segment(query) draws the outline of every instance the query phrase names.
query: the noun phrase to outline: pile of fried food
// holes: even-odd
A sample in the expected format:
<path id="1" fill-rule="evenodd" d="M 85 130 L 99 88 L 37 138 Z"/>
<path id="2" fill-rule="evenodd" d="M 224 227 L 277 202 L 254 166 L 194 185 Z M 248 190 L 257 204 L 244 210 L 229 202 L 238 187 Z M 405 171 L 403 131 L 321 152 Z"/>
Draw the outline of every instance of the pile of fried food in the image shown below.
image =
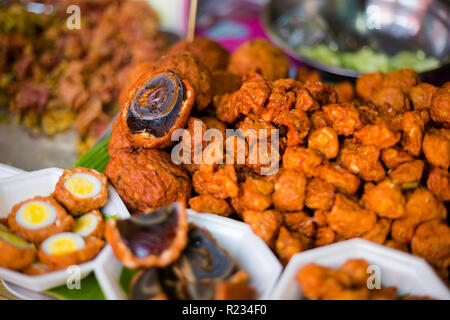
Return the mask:
<path id="1" fill-rule="evenodd" d="M 396 287 L 385 287 L 368 289 L 368 277 L 367 270 L 369 266 L 368 262 L 362 259 L 349 259 L 337 270 L 312 263 L 306 265 L 301 268 L 296 277 L 305 298 L 312 300 L 430 300 L 433 298 L 427 297 L 404 295 L 400 296 Z"/>
<path id="2" fill-rule="evenodd" d="M 125 267 L 137 270 L 129 285 L 129 298 L 135 300 L 162 300 L 175 299 L 204 300 L 230 300 L 255 299 L 256 290 L 249 284 L 249 275 L 241 269 L 229 253 L 218 244 L 209 232 L 187 222 L 187 213 L 183 203 L 174 203 L 149 213 L 136 215 L 128 219 L 116 220 L 108 220 L 106 225 L 105 236 L 117 257 Z"/>
<path id="3" fill-rule="evenodd" d="M 103 236 L 104 219 L 102 214 L 98 209 L 105 205 L 108 195 L 106 176 L 94 170 L 79 167 L 69 170 L 65 170 L 58 181 L 53 194 L 47 197 L 38 196 L 21 202 L 14 206 L 6 219 L 0 222 L 0 267 L 19 270 L 28 275 L 40 275 L 86 262 L 94 258 L 104 245 Z"/>
<path id="4" fill-rule="evenodd" d="M 65 0 L 21 1 L 13 0 L 5 2 L 10 6 L 0 6 L 0 109 L 9 110 L 15 116 L 15 120 L 26 127 L 33 133 L 42 132 L 49 136 L 75 126 L 79 133 L 79 151 L 88 150 L 89 146 L 102 134 L 117 111 L 117 99 L 128 73 L 134 64 L 158 59 L 168 48 L 168 38 L 159 31 L 159 21 L 156 14 L 145 1 L 112 0 Z M 70 5 L 78 5 L 81 13 L 81 28 L 70 30 L 66 27 L 66 22 L 70 16 L 66 11 Z M 35 5 L 39 2 L 46 5 L 43 13 L 37 14 L 26 10 L 32 8 L 41 8 Z"/>
<path id="5" fill-rule="evenodd" d="M 143 213 L 176 201 L 186 201 L 193 210 L 242 219 L 270 246 L 285 265 L 294 254 L 313 248 L 352 238 L 359 237 L 425 258 L 447 280 L 450 263 L 450 234 L 446 205 L 450 200 L 450 82 L 438 87 L 422 82 L 413 70 L 403 69 L 388 74 L 378 73 L 362 75 L 354 85 L 346 82 L 333 85 L 321 82 L 318 74 L 300 68 L 297 79 L 288 78 L 289 62 L 281 50 L 260 39 L 247 42 L 231 55 L 216 43 L 208 39 L 198 38 L 191 43 L 184 41 L 171 48 L 168 54 L 153 64 L 142 66 L 133 71 L 136 82 L 121 93 L 121 114 L 114 124 L 109 149 L 111 158 L 105 173 L 131 212 Z M 199 120 L 201 131 L 213 128 L 225 133 L 227 129 L 261 129 L 268 132 L 269 157 L 276 160 L 281 169 L 268 176 L 261 173 L 267 165 L 262 157 L 255 163 L 248 160 L 254 146 L 247 139 L 243 148 L 233 152 L 244 157 L 244 163 L 224 164 L 225 151 L 215 163 L 174 164 L 171 159 L 172 135 L 177 129 L 186 128 L 194 137 L 195 125 Z M 270 148 L 273 129 L 279 133 L 279 149 Z M 201 150 L 219 141 L 202 141 Z"/>

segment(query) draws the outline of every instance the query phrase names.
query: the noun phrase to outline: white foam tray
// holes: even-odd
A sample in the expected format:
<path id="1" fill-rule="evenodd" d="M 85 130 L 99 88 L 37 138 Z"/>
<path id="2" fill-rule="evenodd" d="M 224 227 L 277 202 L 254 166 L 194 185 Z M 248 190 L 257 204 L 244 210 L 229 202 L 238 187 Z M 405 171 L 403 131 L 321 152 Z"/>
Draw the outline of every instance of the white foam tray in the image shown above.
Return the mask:
<path id="1" fill-rule="evenodd" d="M 0 218 L 7 217 L 13 206 L 22 201 L 38 196 L 49 196 L 54 190 L 56 184 L 63 171 L 62 169 L 52 168 L 30 172 L 17 171 L 13 168 L 2 165 L 0 168 L 3 178 L 0 179 Z M 66 284 L 70 274 L 63 270 L 52 272 L 48 274 L 37 276 L 29 276 L 22 273 L 4 268 L 0 268 L 0 278 L 9 282 L 34 291 L 43 291 L 58 286 Z M 108 200 L 105 206 L 101 210 L 104 214 L 121 218 L 125 218 L 129 217 L 129 213 L 118 195 L 113 188 L 109 184 L 108 189 Z M 93 271 L 99 257 L 99 254 L 96 258 L 86 263 L 79 265 L 82 278 L 86 276 Z"/>
<path id="2" fill-rule="evenodd" d="M 398 288 L 400 294 L 420 295 L 424 295 L 439 299 L 450 300 L 450 291 L 443 283 L 425 260 L 406 253 L 383 246 L 361 239 L 352 239 L 327 246 L 311 250 L 295 255 L 291 260 L 284 271 L 269 299 L 286 300 L 302 299 L 304 297 L 302 293 L 299 285 L 295 278 L 299 270 L 305 265 L 309 263 L 313 263 L 337 269 L 349 259 L 360 258 L 365 259 L 369 264 L 378 266 L 380 269 L 381 282 L 382 286 L 394 286 Z"/>

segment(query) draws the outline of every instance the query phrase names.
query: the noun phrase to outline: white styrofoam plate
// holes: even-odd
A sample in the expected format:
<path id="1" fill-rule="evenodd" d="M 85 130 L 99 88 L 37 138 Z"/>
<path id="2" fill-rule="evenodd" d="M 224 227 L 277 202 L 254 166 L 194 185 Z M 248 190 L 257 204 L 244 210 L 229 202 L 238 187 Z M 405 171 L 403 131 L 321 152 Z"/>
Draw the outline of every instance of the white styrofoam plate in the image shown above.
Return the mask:
<path id="1" fill-rule="evenodd" d="M 49 196 L 54 190 L 56 184 L 63 171 L 62 169 L 54 168 L 47 169 L 17 174 L 0 179 L 0 218 L 7 217 L 13 206 L 20 202 L 36 196 Z M 70 274 L 63 270 L 51 272 L 51 273 L 38 276 L 29 276 L 22 273 L 4 268 L 0 268 L 0 278 L 9 282 L 34 291 L 43 291 L 66 283 Z M 104 214 L 121 218 L 125 218 L 129 217 L 129 213 L 118 195 L 110 185 L 108 187 L 108 200 L 105 206 L 101 210 Z M 79 265 L 80 269 L 81 277 L 84 277 L 93 271 L 97 258 L 83 264 Z"/>
<path id="2" fill-rule="evenodd" d="M 284 271 L 269 299 L 286 300 L 302 299 L 303 295 L 299 285 L 295 278 L 299 270 L 305 265 L 309 263 L 313 263 L 337 269 L 349 259 L 361 258 L 366 260 L 370 264 L 380 267 L 381 282 L 382 286 L 393 286 L 397 287 L 401 295 L 408 294 L 412 295 L 427 296 L 437 299 L 450 300 L 450 291 L 431 268 L 425 260 L 406 253 L 383 246 L 361 239 L 352 239 L 297 254 L 291 260 Z"/>
<path id="3" fill-rule="evenodd" d="M 211 214 L 200 214 L 188 209 L 188 218 L 189 222 L 206 229 L 212 234 L 220 246 L 227 250 L 236 260 L 240 266 L 249 274 L 251 280 L 251 284 L 256 288 L 259 299 L 267 299 L 282 270 L 282 266 L 272 252 L 260 238 L 255 235 L 247 224 L 230 219 Z M 106 298 L 114 300 L 126 299 L 126 296 L 121 287 L 119 282 L 122 265 L 116 258 L 110 247 L 107 247 L 98 258 L 99 262 L 95 267 L 95 274 L 101 286 Z"/>

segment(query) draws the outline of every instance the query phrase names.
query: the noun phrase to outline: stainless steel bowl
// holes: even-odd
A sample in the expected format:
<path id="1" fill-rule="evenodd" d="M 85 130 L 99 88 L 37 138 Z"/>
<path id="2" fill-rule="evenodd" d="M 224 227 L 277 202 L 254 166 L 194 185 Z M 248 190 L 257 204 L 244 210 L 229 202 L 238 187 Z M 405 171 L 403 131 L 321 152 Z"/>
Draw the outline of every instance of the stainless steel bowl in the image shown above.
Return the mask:
<path id="1" fill-rule="evenodd" d="M 325 73 L 328 78 L 357 78 L 360 73 L 356 71 L 327 65 L 303 56 L 294 48 L 301 45 L 311 46 L 321 42 L 326 42 L 332 39 L 340 51 L 355 51 L 367 45 L 375 50 L 379 50 L 391 55 L 403 50 L 413 51 L 422 50 L 428 56 L 433 56 L 441 62 L 441 66 L 437 69 L 421 73 L 423 81 L 439 84 L 450 80 L 450 6 L 448 1 L 426 0 L 270 0 L 262 12 L 262 19 L 264 27 L 270 39 L 292 57 L 307 65 Z"/>

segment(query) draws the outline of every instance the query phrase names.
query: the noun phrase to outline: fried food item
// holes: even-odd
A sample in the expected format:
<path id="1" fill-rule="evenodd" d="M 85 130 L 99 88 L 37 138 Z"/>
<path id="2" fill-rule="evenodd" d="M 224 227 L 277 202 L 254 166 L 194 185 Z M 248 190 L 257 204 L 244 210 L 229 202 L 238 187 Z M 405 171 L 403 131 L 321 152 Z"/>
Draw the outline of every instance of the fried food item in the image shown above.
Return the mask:
<path id="1" fill-rule="evenodd" d="M 391 148 L 390 148 L 382 150 L 381 154 L 381 158 L 385 166 L 390 169 L 394 169 L 396 168 L 401 164 L 406 162 L 410 162 L 414 160 L 414 159 L 415 158 L 405 151 L 395 147 Z"/>
<path id="2" fill-rule="evenodd" d="M 385 87 L 392 87 L 401 89 L 403 93 L 408 93 L 414 86 L 420 82 L 419 75 L 412 69 L 400 69 L 389 73 L 384 76 L 382 85 Z"/>
<path id="3" fill-rule="evenodd" d="M 300 238 L 296 237 L 285 227 L 281 226 L 279 232 L 277 239 L 275 243 L 275 251 L 277 255 L 281 261 L 283 265 L 287 265 L 292 257 L 296 254 L 304 251 L 310 248 L 305 241 L 300 240 Z"/>
<path id="4" fill-rule="evenodd" d="M 404 150 L 415 156 L 419 156 L 421 152 L 422 148 L 422 144 L 424 133 L 425 123 L 421 116 L 419 112 L 414 111 L 412 112 L 407 112 L 403 114 L 403 119 L 401 124 L 403 133 L 402 142 Z"/>
<path id="5" fill-rule="evenodd" d="M 215 197 L 209 194 L 203 194 L 196 197 L 189 198 L 189 204 L 190 208 L 198 212 L 210 213 L 225 216 L 231 215 L 234 211 L 232 207 L 228 203 L 228 202 L 222 199 L 215 198 Z"/>
<path id="6" fill-rule="evenodd" d="M 450 129 L 436 129 L 432 128 L 427 131 L 424 138 L 423 143 L 423 151 L 425 155 L 427 160 L 434 166 L 441 167 L 447 170 L 450 166 Z"/>
<path id="7" fill-rule="evenodd" d="M 32 264 L 23 269 L 23 273 L 27 275 L 33 276 L 37 276 L 47 274 L 53 271 L 52 270 L 51 268 L 45 264 L 41 262 L 33 262 Z"/>
<path id="8" fill-rule="evenodd" d="M 386 246 L 393 249 L 399 250 L 404 252 L 408 252 L 409 254 L 409 249 L 407 244 L 396 241 L 391 239 L 392 240 L 388 240 L 383 244 Z"/>
<path id="9" fill-rule="evenodd" d="M 212 84 L 211 82 L 212 87 L 211 92 L 212 90 L 212 97 L 224 95 L 233 93 L 241 88 L 242 82 L 242 78 L 238 75 L 232 73 L 228 71 L 219 70 L 212 72 Z"/>
<path id="10" fill-rule="evenodd" d="M 297 70 L 297 80 L 303 83 L 304 83 L 309 80 L 310 81 L 322 81 L 322 79 L 319 72 L 312 70 L 308 68 L 300 66 Z"/>
<path id="11" fill-rule="evenodd" d="M 215 169 L 213 165 L 202 165 L 193 175 L 192 180 L 193 186 L 195 191 L 200 194 L 210 194 L 219 199 L 224 199 L 236 197 L 238 195 L 239 189 L 237 182 L 237 178 L 235 169 L 233 165 L 225 165 L 216 169 Z"/>
<path id="12" fill-rule="evenodd" d="M 407 246 L 411 241 L 417 226 L 418 222 L 412 219 L 404 218 L 393 221 L 391 229 L 391 236 L 394 241 L 399 244 L 406 246 L 407 250 L 405 251 L 409 251 Z"/>
<path id="13" fill-rule="evenodd" d="M 336 196 L 335 204 L 331 210 L 327 215 L 327 219 L 329 227 L 338 234 L 347 239 L 361 236 L 361 235 L 370 230 L 375 226 L 377 219 L 376 214 L 372 211 L 364 208 L 352 200 L 338 193 Z"/>
<path id="14" fill-rule="evenodd" d="M 373 228 L 374 229 L 370 230 L 362 235 L 362 238 L 379 244 L 384 244 L 390 232 L 391 228 L 392 220 L 383 218 L 378 220 L 376 224 Z"/>
<path id="15" fill-rule="evenodd" d="M 352 101 L 355 97 L 355 89 L 354 84 L 348 81 L 344 81 L 339 83 L 336 86 L 336 90 L 338 94 L 338 102 L 341 103 L 347 103 Z"/>
<path id="16" fill-rule="evenodd" d="M 369 100 L 373 95 L 382 85 L 384 77 L 384 74 L 380 72 L 370 73 L 361 75 L 356 81 L 356 89 L 357 95 L 365 100 Z"/>
<path id="17" fill-rule="evenodd" d="M 318 228 L 316 235 L 315 241 L 314 242 L 314 246 L 317 247 L 328 245 L 334 243 L 336 239 L 336 235 L 334 231 L 330 228 L 326 227 L 320 227 L 322 228 Z"/>
<path id="18" fill-rule="evenodd" d="M 359 115 L 356 109 L 350 104 L 330 104 L 322 107 L 322 109 L 325 113 L 326 116 L 332 124 L 334 129 L 338 135 L 343 135 L 347 136 L 351 135 L 356 131 L 362 128 L 362 123 L 360 119 Z"/>
<path id="19" fill-rule="evenodd" d="M 281 168 L 279 174 L 274 185 L 274 191 L 272 195 L 273 204 L 276 209 L 283 211 L 300 211 L 303 209 L 305 196 L 306 180 L 305 176 L 302 171 L 291 169 L 287 169 Z"/>
<path id="20" fill-rule="evenodd" d="M 106 175 L 128 208 L 133 212 L 144 213 L 169 204 L 176 201 L 181 201 L 185 202 L 191 194 L 191 183 L 189 177 L 183 167 L 173 164 L 169 154 L 158 150 L 142 150 L 135 152 L 123 149 L 115 153 L 108 164 L 105 171 Z"/>
<path id="21" fill-rule="evenodd" d="M 239 209 L 237 214 L 242 214 L 242 210 L 250 210 L 263 211 L 269 208 L 272 204 L 272 194 L 274 190 L 274 184 L 264 179 L 259 179 L 247 176 L 244 183 L 241 183 L 238 197 L 235 201 L 239 202 L 237 205 Z"/>
<path id="22" fill-rule="evenodd" d="M 415 161 L 404 163 L 400 165 L 394 170 L 389 172 L 389 176 L 390 176 L 392 180 L 399 184 L 403 187 L 407 187 L 412 184 L 414 186 L 419 183 L 421 179 L 425 164 L 423 160 L 415 160 Z"/>
<path id="23" fill-rule="evenodd" d="M 329 127 L 322 127 L 311 132 L 308 139 L 308 148 L 314 149 L 319 151 L 327 159 L 331 159 L 335 158 L 338 154 L 339 148 L 339 144 L 338 137 L 336 132 L 333 128 Z"/>
<path id="24" fill-rule="evenodd" d="M 36 254 L 36 250 L 35 246 L 27 241 L 11 232 L 5 227 L 4 229 L 0 229 L 0 267 L 16 270 L 20 270 L 25 268 L 30 265 L 34 261 Z"/>
<path id="25" fill-rule="evenodd" d="M 187 215 L 184 203 L 180 202 L 176 202 L 147 214 L 141 214 L 128 219 L 118 220 L 108 220 L 106 224 L 105 235 L 115 254 L 125 267 L 132 269 L 140 268 L 165 267 L 177 260 L 187 243 L 188 235 L 188 228 Z"/>
<path id="26" fill-rule="evenodd" d="M 182 40 L 172 46 L 169 50 L 168 54 L 172 54 L 186 52 L 190 52 L 196 56 L 211 72 L 219 70 L 226 70 L 230 56 L 229 52 L 218 43 L 214 41 L 207 38 L 201 37 L 195 37 L 192 41 Z"/>
<path id="27" fill-rule="evenodd" d="M 107 177 L 95 170 L 81 167 L 77 167 L 69 170 L 65 170 L 58 181 L 55 188 L 54 195 L 55 199 L 65 207 L 72 215 L 77 216 L 102 207 L 106 204 L 108 196 L 107 181 Z"/>
<path id="28" fill-rule="evenodd" d="M 51 269 L 56 270 L 64 269 L 72 265 L 80 264 L 88 261 L 94 258 L 99 252 L 104 245 L 105 242 L 95 237 L 91 237 L 84 239 L 80 236 L 73 233 L 58 233 L 46 239 L 39 247 L 38 255 L 39 259 Z"/>
<path id="29" fill-rule="evenodd" d="M 76 219 L 72 231 L 74 233 L 80 235 L 85 238 L 92 237 L 103 238 L 104 226 L 104 220 L 103 216 L 99 210 L 93 210 L 89 212 Z"/>
<path id="30" fill-rule="evenodd" d="M 8 217 L 8 224 L 12 232 L 16 233 L 25 239 L 32 242 L 38 243 L 55 234 L 71 230 L 74 224 L 74 220 L 58 202 L 52 197 L 42 197 L 39 196 L 20 202 L 13 207 Z"/>
<path id="31" fill-rule="evenodd" d="M 448 82 L 434 94 L 432 100 L 430 111 L 431 118 L 437 123 L 450 130 L 450 82 Z"/>
<path id="32" fill-rule="evenodd" d="M 284 168 L 289 169 L 294 169 L 303 171 L 305 175 L 309 178 L 314 176 L 316 170 L 321 164 L 323 160 L 321 156 L 317 151 L 309 149 L 302 147 L 288 147 L 285 152 L 282 159 L 282 163 Z"/>
<path id="33" fill-rule="evenodd" d="M 428 189 L 423 187 L 419 187 L 407 198 L 406 207 L 406 214 L 407 218 L 420 223 L 436 219 L 442 220 L 447 217 L 447 211 L 444 206 L 442 202 L 431 193 Z"/>
<path id="34" fill-rule="evenodd" d="M 361 183 L 360 179 L 345 169 L 336 164 L 331 163 L 327 162 L 316 169 L 315 176 L 335 186 L 338 190 L 346 193 L 350 195 L 356 193 Z"/>
<path id="35" fill-rule="evenodd" d="M 400 139 L 402 135 L 398 132 L 394 132 L 389 129 L 386 125 L 378 124 L 368 125 L 365 126 L 354 134 L 356 138 L 360 140 L 364 145 L 376 146 L 380 149 L 385 149 L 394 146 Z"/>
<path id="36" fill-rule="evenodd" d="M 427 184 L 429 190 L 434 194 L 442 201 L 450 201 L 450 173 L 446 170 L 436 167 L 430 172 L 428 177 Z"/>
<path id="37" fill-rule="evenodd" d="M 383 87 L 375 92 L 371 98 L 371 100 L 375 105 L 386 113 L 389 112 L 401 113 L 407 111 L 410 107 L 410 103 L 407 97 L 400 88 L 394 87 Z"/>
<path id="38" fill-rule="evenodd" d="M 130 141 L 127 136 L 127 129 L 123 127 L 120 118 L 117 118 L 113 123 L 111 131 L 111 136 L 110 141 L 108 144 L 108 152 L 110 157 L 113 157 L 115 153 L 119 150 L 124 149 L 132 149 L 133 147 Z"/>
<path id="39" fill-rule="evenodd" d="M 335 187 L 331 184 L 321 179 L 315 178 L 309 180 L 306 187 L 306 191 L 305 204 L 308 208 L 322 210 L 326 211 L 331 209 L 334 201 L 335 191 Z"/>
<path id="40" fill-rule="evenodd" d="M 243 212 L 243 219 L 251 228 L 256 235 L 266 242 L 269 247 L 273 248 L 280 226 L 282 222 L 282 216 L 280 212 L 274 210 L 258 211 L 251 210 L 247 210 Z"/>
<path id="41" fill-rule="evenodd" d="M 424 258 L 432 264 L 438 267 L 446 268 L 450 266 L 450 229 L 448 225 L 437 220 L 435 220 L 425 223 L 418 227 L 412 239 L 411 244 L 412 253 Z"/>
<path id="42" fill-rule="evenodd" d="M 413 105 L 415 110 L 429 110 L 431 107 L 433 95 L 438 91 L 438 88 L 430 84 L 426 83 L 420 83 L 409 90 L 409 97 Z"/>
<path id="43" fill-rule="evenodd" d="M 373 210 L 381 217 L 396 219 L 403 217 L 405 214 L 405 206 L 406 200 L 399 185 L 390 179 L 385 180 L 372 188 L 366 188 L 362 200 L 366 208 Z"/>
<path id="44" fill-rule="evenodd" d="M 339 270 L 345 272 L 350 276 L 352 284 L 355 286 L 359 286 L 363 287 L 367 285 L 367 281 L 368 275 L 367 270 L 369 267 L 369 263 L 363 259 L 350 259 L 340 266 Z"/>
<path id="45" fill-rule="evenodd" d="M 279 79 L 287 77 L 289 72 L 290 64 L 288 59 L 280 49 L 272 45 L 264 39 L 257 39 L 248 41 L 243 44 L 231 55 L 228 70 L 233 73 L 243 76 L 253 72 L 260 73 L 265 79 L 273 81 Z"/>
<path id="46" fill-rule="evenodd" d="M 303 234 L 308 237 L 314 237 L 317 230 L 316 223 L 313 218 L 309 216 L 303 212 L 295 212 L 293 213 L 287 213 L 283 214 L 283 221 L 285 226 L 290 230 L 298 233 Z"/>

